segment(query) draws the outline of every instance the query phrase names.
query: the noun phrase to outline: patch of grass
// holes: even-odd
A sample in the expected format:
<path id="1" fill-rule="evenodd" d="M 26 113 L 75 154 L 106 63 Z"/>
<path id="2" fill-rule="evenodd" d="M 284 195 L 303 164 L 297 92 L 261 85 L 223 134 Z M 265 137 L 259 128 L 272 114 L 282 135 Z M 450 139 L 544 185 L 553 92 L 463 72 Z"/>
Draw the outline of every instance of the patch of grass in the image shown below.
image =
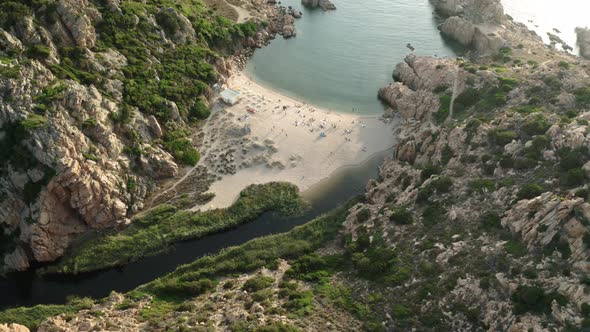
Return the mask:
<path id="1" fill-rule="evenodd" d="M 250 221 L 267 211 L 277 211 L 281 213 L 295 213 L 305 205 L 296 186 L 285 183 L 271 183 L 263 185 L 252 185 L 242 191 L 238 200 L 229 208 L 200 212 L 178 211 L 170 205 L 162 205 L 135 220 L 129 227 L 121 231 L 108 233 L 79 243 L 55 265 L 44 270 L 45 273 L 64 273 L 73 274 L 92 271 L 122 265 L 165 250 L 176 241 L 198 238 Z"/>
<path id="2" fill-rule="evenodd" d="M 43 126 L 47 123 L 47 118 L 37 114 L 31 114 L 27 117 L 28 118 L 23 120 L 19 123 L 27 130 L 33 130 L 39 128 Z"/>

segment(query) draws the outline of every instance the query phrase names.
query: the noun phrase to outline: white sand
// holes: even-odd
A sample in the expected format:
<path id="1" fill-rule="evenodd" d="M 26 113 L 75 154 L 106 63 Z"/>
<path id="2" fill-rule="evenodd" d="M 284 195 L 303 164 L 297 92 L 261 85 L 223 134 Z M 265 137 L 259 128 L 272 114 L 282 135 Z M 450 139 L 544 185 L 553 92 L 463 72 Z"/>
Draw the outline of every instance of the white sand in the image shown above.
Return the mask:
<path id="1" fill-rule="evenodd" d="M 221 175 L 222 179 L 214 183 L 210 189 L 217 196 L 205 206 L 194 207 L 202 210 L 227 207 L 236 200 L 241 190 L 251 184 L 259 184 L 274 181 L 286 181 L 295 184 L 303 191 L 329 176 L 337 169 L 346 166 L 360 164 L 374 154 L 391 148 L 394 144 L 393 123 L 378 116 L 367 117 L 346 113 L 333 112 L 304 104 L 260 86 L 241 73 L 232 76 L 228 85 L 241 93 L 242 101 L 234 106 L 224 106 L 215 110 L 205 127 L 206 143 L 203 149 L 202 163 L 209 169 L 215 170 L 211 157 L 233 147 L 237 150 L 229 160 L 239 166 L 243 160 L 248 160 L 246 166 L 236 168 L 236 173 Z M 235 128 L 248 128 L 252 131 L 237 138 L 233 135 Z M 250 106 L 256 110 L 256 114 L 249 114 L 246 109 Z M 252 160 L 264 159 L 266 163 L 256 165 Z M 271 167 L 279 164 L 285 167 Z M 327 137 L 319 136 L 323 132 Z M 285 104 L 288 108 L 282 111 Z"/>

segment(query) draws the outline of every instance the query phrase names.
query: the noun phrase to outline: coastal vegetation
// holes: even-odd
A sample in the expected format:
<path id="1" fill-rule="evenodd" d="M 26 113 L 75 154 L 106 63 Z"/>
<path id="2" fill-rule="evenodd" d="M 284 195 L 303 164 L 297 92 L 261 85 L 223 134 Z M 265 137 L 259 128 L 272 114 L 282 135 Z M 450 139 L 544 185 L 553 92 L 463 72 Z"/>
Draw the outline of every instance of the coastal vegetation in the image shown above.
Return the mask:
<path id="1" fill-rule="evenodd" d="M 170 248 L 175 242 L 198 238 L 217 232 L 225 230 L 253 220 L 265 212 L 270 211 L 287 215 L 300 212 L 305 207 L 305 203 L 299 195 L 298 188 L 292 184 L 284 183 L 269 183 L 261 185 L 252 185 L 243 190 L 235 203 L 227 209 L 219 209 L 202 212 L 194 212 L 186 210 L 179 210 L 172 206 L 166 204 L 160 205 L 136 217 L 130 225 L 120 230 L 105 231 L 83 239 L 72 247 L 66 255 L 56 264 L 44 269 L 43 273 L 57 273 L 76 274 L 119 266 L 135 261 L 143 257 L 157 254 Z"/>
<path id="2" fill-rule="evenodd" d="M 225 249 L 217 255 L 204 257 L 190 264 L 178 267 L 176 271 L 155 280 L 130 292 L 126 296 L 126 302 L 118 308 L 123 309 L 135 306 L 134 303 L 148 296 L 153 298 L 152 305 L 141 310 L 142 320 L 151 321 L 156 324 L 169 314 L 173 313 L 184 305 L 186 301 L 203 293 L 210 292 L 222 277 L 244 273 L 249 273 L 264 266 L 273 267 L 279 258 L 295 259 L 313 251 L 336 237 L 348 213 L 348 209 L 359 199 L 355 199 L 339 208 L 302 226 L 298 227 L 287 233 L 258 238 L 242 245 Z M 32 328 L 38 326 L 45 318 L 59 314 L 68 314 L 84 308 L 88 308 L 98 301 L 84 299 L 80 300 L 76 299 L 64 305 L 39 305 L 28 308 L 20 308 L 10 309 L 0 312 L 0 323 L 9 323 L 16 322 Z M 250 284 L 260 287 L 260 281 L 252 281 Z"/>

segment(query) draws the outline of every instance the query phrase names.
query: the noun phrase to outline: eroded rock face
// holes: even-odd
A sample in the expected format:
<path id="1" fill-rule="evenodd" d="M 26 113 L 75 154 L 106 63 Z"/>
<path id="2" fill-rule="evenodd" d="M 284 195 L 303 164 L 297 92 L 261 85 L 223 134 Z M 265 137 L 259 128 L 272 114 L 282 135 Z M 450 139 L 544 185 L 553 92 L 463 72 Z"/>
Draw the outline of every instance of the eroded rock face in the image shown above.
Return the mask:
<path id="1" fill-rule="evenodd" d="M 100 12 L 95 8 L 89 4 L 87 0 L 59 0 L 57 4 L 56 10 L 61 19 L 54 24 L 52 33 L 60 38 L 62 43 L 69 43 L 74 46 L 85 47 L 93 47 L 96 42 L 96 36 L 94 24 L 102 19 Z"/>
<path id="2" fill-rule="evenodd" d="M 583 28 L 577 27 L 579 28 L 576 28 L 577 39 L 577 43 L 580 49 L 580 55 L 586 59 L 590 59 L 590 29 L 588 28 Z"/>

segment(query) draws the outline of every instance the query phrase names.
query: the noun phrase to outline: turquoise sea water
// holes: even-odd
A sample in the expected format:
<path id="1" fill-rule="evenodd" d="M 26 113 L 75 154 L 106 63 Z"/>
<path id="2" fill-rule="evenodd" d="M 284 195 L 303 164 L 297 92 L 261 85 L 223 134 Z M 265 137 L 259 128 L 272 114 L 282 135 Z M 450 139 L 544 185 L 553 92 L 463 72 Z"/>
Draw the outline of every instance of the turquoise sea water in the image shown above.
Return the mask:
<path id="1" fill-rule="evenodd" d="M 267 47 L 257 50 L 246 68 L 246 73 L 260 84 L 273 88 L 299 100 L 312 103 L 325 108 L 346 112 L 356 112 L 364 114 L 381 114 L 383 107 L 376 97 L 378 89 L 391 81 L 391 74 L 395 65 L 411 52 L 405 45 L 410 42 L 416 49 L 415 53 L 422 55 L 453 56 L 461 51 L 444 41 L 436 27 L 439 23 L 432 13 L 433 9 L 427 0 L 378 0 L 368 1 L 346 0 L 333 0 L 337 7 L 336 11 L 324 12 L 320 9 L 309 10 L 302 7 L 299 0 L 285 0 L 282 4 L 291 6 L 303 12 L 303 17 L 296 21 L 297 37 L 286 41 L 279 36 Z M 549 42 L 546 32 L 553 32 L 554 27 L 562 32 L 558 35 L 571 46 L 575 48 L 575 26 L 589 26 L 590 0 L 561 0 L 558 5 L 554 0 L 502 0 L 506 13 L 528 26 Z"/>
<path id="2" fill-rule="evenodd" d="M 453 56 L 455 52 L 442 38 L 437 28 L 438 22 L 433 18 L 431 5 L 425 0 L 376 0 L 368 1 L 346 0 L 333 0 L 337 7 L 336 11 L 325 12 L 320 9 L 309 10 L 302 7 L 299 0 L 288 0 L 281 3 L 286 6 L 290 5 L 303 12 L 303 17 L 296 21 L 297 37 L 285 41 L 280 35 L 267 47 L 257 50 L 246 68 L 246 73 L 259 83 L 271 87 L 299 100 L 309 102 L 325 108 L 346 112 L 358 112 L 364 114 L 381 114 L 383 107 L 376 97 L 378 89 L 392 81 L 391 76 L 394 66 L 412 51 L 405 46 L 409 42 L 416 48 L 415 53 L 422 55 Z"/>

